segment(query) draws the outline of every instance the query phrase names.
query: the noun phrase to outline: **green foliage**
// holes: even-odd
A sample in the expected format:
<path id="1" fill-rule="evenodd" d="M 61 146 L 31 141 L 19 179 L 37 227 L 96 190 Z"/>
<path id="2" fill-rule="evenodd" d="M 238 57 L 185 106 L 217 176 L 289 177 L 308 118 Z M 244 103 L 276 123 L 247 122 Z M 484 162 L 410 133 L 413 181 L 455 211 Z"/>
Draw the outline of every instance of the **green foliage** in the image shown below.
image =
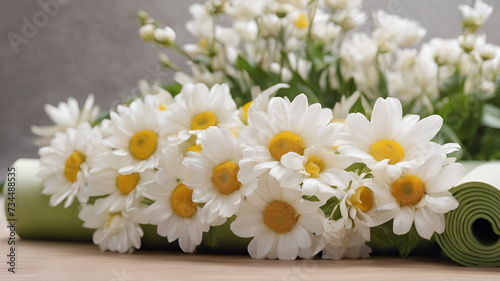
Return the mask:
<path id="1" fill-rule="evenodd" d="M 416 231 L 416 230 L 413 224 L 412 227 L 409 232 L 403 235 L 398 235 L 396 239 L 396 246 L 399 250 L 400 255 L 403 257 L 407 257 L 415 248 L 421 238 L 420 237 Z"/>

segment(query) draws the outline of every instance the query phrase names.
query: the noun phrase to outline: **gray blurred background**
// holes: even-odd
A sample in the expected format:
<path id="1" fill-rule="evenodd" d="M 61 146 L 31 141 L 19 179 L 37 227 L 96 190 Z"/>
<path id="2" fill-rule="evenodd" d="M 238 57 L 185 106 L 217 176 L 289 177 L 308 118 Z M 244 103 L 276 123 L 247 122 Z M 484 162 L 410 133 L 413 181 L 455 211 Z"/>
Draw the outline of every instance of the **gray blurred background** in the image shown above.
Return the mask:
<path id="1" fill-rule="evenodd" d="M 51 123 L 42 106 L 46 103 L 55 105 L 71 96 L 75 96 L 81 105 L 89 93 L 94 93 L 101 109 L 107 109 L 137 90 L 137 80 L 144 79 L 166 83 L 173 82 L 173 73 L 160 67 L 157 58 L 157 51 L 153 45 L 142 41 L 138 35 L 139 23 L 136 16 L 137 9 L 143 9 L 156 19 L 172 27 L 177 33 L 177 41 L 180 45 L 195 41 L 183 26 L 190 17 L 188 9 L 190 4 L 204 2 L 200 0 L 183 1 L 179 0 L 162 1 L 158 0 L 89 0 L 85 1 L 69 0 L 0 0 L 0 181 L 5 177 L 7 169 L 17 158 L 37 158 L 37 148 L 32 144 L 33 136 L 30 131 L 30 125 L 47 125 Z M 419 21 L 428 31 L 425 40 L 432 37 L 456 37 L 460 32 L 460 13 L 456 6 L 461 3 L 472 4 L 473 0 L 364 0 L 364 11 L 371 11 L 380 9 Z M 483 29 L 488 36 L 488 41 L 500 44 L 500 8 L 493 14 Z M 15 48 L 9 40 L 8 34 L 13 33 L 22 36 L 27 21 L 36 24 L 35 30 Z M 182 66 L 184 60 L 169 53 L 174 62 Z M 50 14 L 44 10 L 42 3 L 50 3 Z M 500 4 L 500 1 L 486 0 L 490 4 Z"/>

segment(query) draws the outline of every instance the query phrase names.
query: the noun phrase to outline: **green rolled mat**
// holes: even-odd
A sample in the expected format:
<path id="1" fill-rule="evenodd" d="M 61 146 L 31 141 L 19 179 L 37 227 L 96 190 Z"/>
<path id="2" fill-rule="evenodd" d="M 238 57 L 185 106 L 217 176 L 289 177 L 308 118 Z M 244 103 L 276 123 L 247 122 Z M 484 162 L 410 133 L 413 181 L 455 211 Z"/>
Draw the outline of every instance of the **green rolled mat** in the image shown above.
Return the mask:
<path id="1" fill-rule="evenodd" d="M 65 209 L 61 205 L 54 207 L 50 207 L 49 202 L 50 197 L 41 194 L 43 187 L 41 179 L 35 177 L 39 164 L 39 159 L 18 159 L 9 169 L 3 190 L 5 203 L 5 210 L 6 216 L 10 223 L 14 223 L 15 227 L 15 231 L 21 238 L 34 239 L 63 240 L 61 241 L 91 241 L 93 230 L 82 227 L 83 222 L 77 218 L 79 205 L 78 202 L 74 202 L 69 208 Z M 9 182 L 14 184 L 15 189 L 9 192 Z"/>
<path id="2" fill-rule="evenodd" d="M 459 202 L 459 207 L 445 215 L 446 221 L 446 227 L 443 234 L 435 236 L 437 242 L 445 254 L 454 261 L 463 265 L 473 267 L 496 267 L 500 266 L 500 162 L 490 162 L 486 163 L 473 165 L 472 170 L 450 191 Z"/>

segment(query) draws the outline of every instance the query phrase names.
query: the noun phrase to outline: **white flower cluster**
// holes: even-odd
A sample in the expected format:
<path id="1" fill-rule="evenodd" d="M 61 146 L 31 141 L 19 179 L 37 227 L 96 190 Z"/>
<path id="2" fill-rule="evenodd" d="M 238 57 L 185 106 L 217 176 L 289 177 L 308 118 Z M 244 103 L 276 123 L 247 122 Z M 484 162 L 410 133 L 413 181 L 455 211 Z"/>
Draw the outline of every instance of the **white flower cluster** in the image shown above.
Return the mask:
<path id="1" fill-rule="evenodd" d="M 285 259 L 312 258 L 321 251 L 324 259 L 367 257 L 371 250 L 364 243 L 370 240 L 370 228 L 393 219 L 393 232 L 399 235 L 408 233 L 413 224 L 420 237 L 430 239 L 434 232 L 442 234 L 445 224 L 443 214 L 458 207 L 458 203 L 448 191 L 460 178 L 464 168 L 446 155 L 460 148 L 455 144 L 439 145 L 431 140 L 441 128 L 442 120 L 438 115 L 419 120 L 417 115 L 403 115 L 401 104 L 396 98 L 378 99 L 369 120 L 361 113 L 348 113 L 353 101 L 348 99 L 336 105 L 335 110 L 324 108 L 318 103 L 311 104 L 303 93 L 292 99 L 270 96 L 280 88 L 286 88 L 287 84 L 278 84 L 258 94 L 254 101 L 240 108 L 236 106 L 227 85 L 186 84 L 175 98 L 161 88 L 142 86 L 148 93 L 126 105 L 121 105 L 99 124 L 93 127 L 86 123 L 56 134 L 49 146 L 40 149 L 41 165 L 39 176 L 44 179 L 43 193 L 51 196 L 50 204 L 54 206 L 63 202 L 67 208 L 76 198 L 82 206 L 79 216 L 85 227 L 96 229 L 92 240 L 103 250 L 126 252 L 140 247 L 143 231 L 140 224 L 157 224 L 157 233 L 171 242 L 177 240 L 183 252 L 193 252 L 202 241 L 204 233 L 232 218 L 230 229 L 236 236 L 252 238 L 247 250 L 253 258 Z"/>
<path id="2" fill-rule="evenodd" d="M 348 85 L 352 82 L 372 103 L 380 94 L 381 87 L 390 96 L 400 99 L 404 107 L 425 115 L 433 114 L 444 103 L 440 102 L 440 91 L 445 91 L 450 81 L 463 80 L 463 93 L 479 100 L 491 99 L 497 89 L 496 80 L 500 67 L 500 47 L 487 43 L 485 34 L 479 31 L 492 12 L 492 8 L 481 0 L 475 1 L 475 6 L 461 5 L 463 34 L 453 39 L 434 38 L 422 44 L 420 50 L 413 47 L 425 36 L 426 31 L 419 23 L 379 10 L 372 14 L 373 26 L 358 28 L 369 18 L 361 9 L 361 0 L 320 0 L 310 1 L 288 0 L 257 0 L 252 2 L 236 0 L 218 1 L 210 0 L 203 4 L 193 4 L 190 9 L 193 18 L 185 24 L 189 32 L 197 38 L 200 42 L 179 47 L 174 43 L 166 46 L 179 51 L 190 60 L 191 75 L 179 70 L 175 76 L 177 83 L 204 83 L 210 86 L 219 83 L 227 83 L 241 95 L 248 95 L 252 86 L 256 84 L 262 87 L 281 82 L 301 81 L 324 106 L 332 107 L 340 96 L 353 94 Z M 152 35 L 154 21 L 143 13 L 141 32 L 146 28 Z M 166 45 L 156 40 L 162 47 Z M 274 82 L 266 84 L 261 81 Z"/>

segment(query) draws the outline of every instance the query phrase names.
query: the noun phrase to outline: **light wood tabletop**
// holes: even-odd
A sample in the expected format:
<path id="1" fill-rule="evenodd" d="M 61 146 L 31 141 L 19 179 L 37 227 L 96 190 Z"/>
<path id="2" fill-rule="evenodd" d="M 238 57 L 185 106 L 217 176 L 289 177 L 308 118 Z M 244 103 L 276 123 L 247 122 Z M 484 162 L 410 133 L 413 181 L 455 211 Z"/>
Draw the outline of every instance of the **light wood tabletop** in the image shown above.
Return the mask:
<path id="1" fill-rule="evenodd" d="M 99 280 L 122 281 L 163 280 L 365 280 L 436 280 L 445 281 L 480 280 L 500 280 L 500 268 L 467 268 L 453 262 L 433 257 L 417 257 L 405 258 L 377 256 L 366 259 L 347 259 L 339 261 L 321 260 L 303 260 L 289 261 L 267 260 L 254 260 L 245 255 L 233 256 L 226 255 L 192 254 L 141 250 L 131 254 L 122 254 L 100 251 L 98 247 L 90 243 L 25 240 L 17 238 L 16 243 L 15 273 L 9 272 L 8 256 L 11 250 L 8 244 L 9 230 L 6 226 L 5 216 L 1 207 L 0 216 L 0 257 L 0 280 Z M 3 199 L 0 203 L 3 207 Z"/>

